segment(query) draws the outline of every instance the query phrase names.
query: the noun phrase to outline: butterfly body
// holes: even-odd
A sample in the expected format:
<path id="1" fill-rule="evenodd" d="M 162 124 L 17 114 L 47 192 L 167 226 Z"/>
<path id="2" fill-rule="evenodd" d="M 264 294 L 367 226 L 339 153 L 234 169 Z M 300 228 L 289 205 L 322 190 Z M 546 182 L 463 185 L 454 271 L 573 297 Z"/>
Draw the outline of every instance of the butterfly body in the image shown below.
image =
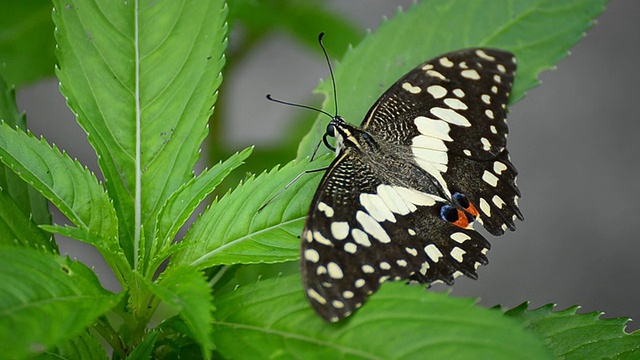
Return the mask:
<path id="1" fill-rule="evenodd" d="M 359 127 L 349 124 L 336 115 L 328 125 L 326 135 L 336 138 L 336 158 L 328 168 L 312 201 L 302 235 L 301 268 L 306 295 L 313 307 L 325 320 L 334 322 L 350 315 L 386 280 L 400 280 L 421 283 L 440 281 L 451 284 L 457 275 L 477 277 L 476 268 L 487 263 L 486 253 L 491 245 L 471 227 L 476 219 L 492 234 L 500 235 L 507 229 L 514 230 L 514 221 L 522 216 L 517 206 L 519 191 L 515 183 L 516 170 L 510 161 L 506 147 L 506 107 L 515 72 L 515 58 L 508 52 L 490 49 L 469 49 L 443 55 L 418 66 L 391 86 L 372 107 Z"/>

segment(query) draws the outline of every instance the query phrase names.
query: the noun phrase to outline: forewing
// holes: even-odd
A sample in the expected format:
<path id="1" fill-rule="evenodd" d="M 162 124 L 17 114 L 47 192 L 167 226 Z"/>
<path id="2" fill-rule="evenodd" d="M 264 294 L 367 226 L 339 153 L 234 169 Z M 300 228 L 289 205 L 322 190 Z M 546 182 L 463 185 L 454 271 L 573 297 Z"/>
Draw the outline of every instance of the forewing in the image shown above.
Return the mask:
<path id="1" fill-rule="evenodd" d="M 475 278 L 477 266 L 487 263 L 485 254 L 489 247 L 488 242 L 470 227 L 462 228 L 443 220 L 438 214 L 445 200 L 418 189 L 399 186 L 375 170 L 359 156 L 354 148 L 348 148 L 338 156 L 325 175 L 313 199 L 302 236 L 301 257 L 301 267 L 306 295 L 315 310 L 326 320 L 334 322 L 348 316 L 365 302 L 368 296 L 377 290 L 382 282 L 389 280 L 406 280 L 428 283 L 439 280 L 451 284 L 456 276 L 462 274 Z"/>
<path id="2" fill-rule="evenodd" d="M 410 147 L 415 162 L 439 181 L 450 197 L 455 192 L 464 193 L 478 209 L 481 221 L 486 229 L 494 235 L 500 235 L 507 229 L 514 229 L 515 220 L 522 217 L 517 205 L 519 192 L 515 182 L 517 172 L 509 159 L 506 147 L 508 129 L 506 121 L 506 107 L 513 82 L 516 68 L 514 55 L 508 52 L 492 49 L 468 49 L 445 54 L 420 65 L 399 80 L 377 100 L 360 127 L 374 136 L 395 145 Z"/>

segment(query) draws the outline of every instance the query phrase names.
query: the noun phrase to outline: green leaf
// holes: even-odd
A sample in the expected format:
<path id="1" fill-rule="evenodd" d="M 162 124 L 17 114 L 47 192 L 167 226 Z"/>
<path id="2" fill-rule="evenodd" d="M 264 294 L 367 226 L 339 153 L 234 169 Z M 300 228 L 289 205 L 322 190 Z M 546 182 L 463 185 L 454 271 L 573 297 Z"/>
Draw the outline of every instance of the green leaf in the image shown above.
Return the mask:
<path id="1" fill-rule="evenodd" d="M 366 37 L 356 48 L 347 52 L 335 71 L 341 115 L 349 122 L 359 123 L 378 97 L 401 76 L 419 64 L 440 54 L 459 49 L 478 46 L 500 48 L 513 52 L 518 60 L 518 71 L 511 97 L 512 104 L 522 98 L 525 92 L 538 84 L 537 75 L 542 71 L 553 67 L 594 23 L 594 19 L 603 11 L 607 0 L 586 0 L 582 1 L 566 0 L 478 0 L 474 1 L 458 0 L 441 1 L 431 0 L 412 5 L 405 13 L 399 12 L 391 21 L 385 21 L 375 33 Z M 319 116 L 316 123 L 299 147 L 299 157 L 310 155 L 324 131 L 327 117 Z M 326 98 L 323 109 L 334 112 L 333 94 L 330 83 L 327 79 L 317 87 L 317 92 L 325 94 Z M 330 43 L 335 35 L 328 32 L 324 41 Z"/>
<path id="2" fill-rule="evenodd" d="M 127 359 L 133 360 L 144 359 L 152 359 L 151 355 L 158 335 L 158 331 L 152 331 L 144 338 L 142 342 L 135 347 L 127 357 Z"/>
<path id="3" fill-rule="evenodd" d="M 94 175 L 87 169 L 82 167 L 79 162 L 71 160 L 66 153 L 60 153 L 56 146 L 50 147 L 44 139 L 38 140 L 34 137 L 19 130 L 13 129 L 8 124 L 0 124 L 0 160 L 14 171 L 25 181 L 30 184 L 53 204 L 79 228 L 98 236 L 105 241 L 116 242 L 118 224 L 110 199 Z"/>
<path id="4" fill-rule="evenodd" d="M 188 0 L 159 2 L 148 0 L 116 2 L 109 0 L 82 0 L 68 1 L 56 0 L 53 17 L 57 30 L 59 68 L 57 74 L 61 83 L 61 90 L 81 126 L 87 131 L 90 144 L 96 150 L 109 193 L 114 200 L 118 217 L 121 221 L 120 238 L 129 260 L 137 269 L 139 258 L 150 251 L 151 243 L 143 244 L 142 239 L 153 239 L 156 219 L 161 207 L 176 190 L 192 177 L 200 146 L 207 133 L 207 123 L 221 78 L 221 69 L 224 63 L 223 51 L 226 47 L 226 7 L 223 0 Z"/>
<path id="5" fill-rule="evenodd" d="M 55 60 L 54 50 L 55 44 L 53 35 L 54 27 L 51 17 L 51 5 L 49 1 L 31 0 L 24 0 L 20 1 L 0 1 L 0 64 L 2 64 L 0 71 L 10 84 L 20 86 L 37 80 L 43 77 L 53 75 Z"/>
<path id="6" fill-rule="evenodd" d="M 157 295 L 160 300 L 169 306 L 179 314 L 186 324 L 192 336 L 200 345 L 202 352 L 202 356 L 206 359 L 210 359 L 210 352 L 212 348 L 211 332 L 212 310 L 210 289 L 201 272 L 187 266 L 182 266 L 178 267 L 171 267 L 164 272 L 158 282 L 151 287 L 152 291 Z"/>
<path id="7" fill-rule="evenodd" d="M 323 1 L 297 0 L 271 1 L 235 0 L 229 2 L 230 10 L 229 16 L 231 20 L 242 22 L 243 27 L 250 33 L 263 36 L 268 30 L 284 30 L 302 43 L 315 50 L 320 51 L 317 41 L 318 34 L 329 30 L 333 33 L 340 34 L 333 42 L 325 44 L 328 52 L 333 55 L 343 54 L 349 46 L 360 40 L 363 32 L 345 19 L 341 18 L 339 14 L 333 13 L 323 8 Z"/>
<path id="8" fill-rule="evenodd" d="M 0 164 L 0 194 L 2 205 L 0 209 L 0 232 L 1 242 L 16 240 L 24 246 L 40 247 L 46 251 L 57 252 L 57 247 L 52 237 L 36 227 L 36 224 L 51 224 L 51 217 L 46 199 L 3 164 Z M 25 116 L 19 113 L 15 99 L 15 92 L 13 88 L 9 88 L 0 75 L 0 120 L 23 131 L 26 131 L 26 121 Z"/>
<path id="9" fill-rule="evenodd" d="M 607 319 L 600 319 L 602 313 L 596 312 L 585 314 L 577 314 L 578 306 L 571 307 L 565 310 L 553 312 L 554 305 L 550 304 L 533 310 L 528 310 L 528 305 L 525 303 L 506 312 L 506 315 L 523 320 L 528 328 L 543 338 L 547 340 L 547 345 L 557 358 L 568 359 L 640 359 L 640 332 L 636 331 L 630 335 L 624 331 L 629 319 L 625 318 Z"/>
<path id="10" fill-rule="evenodd" d="M 0 245 L 7 245 L 14 246 L 18 245 L 35 249 L 41 249 L 47 252 L 53 253 L 57 253 L 57 247 L 52 236 L 40 229 L 37 225 L 28 215 L 24 214 L 18 205 L 14 200 L 7 192 L 0 190 Z"/>
<path id="11" fill-rule="evenodd" d="M 113 241 L 108 241 L 84 229 L 66 226 L 52 225 L 54 226 L 42 225 L 39 227 L 51 233 L 56 233 L 94 246 L 100 253 L 113 271 L 123 288 L 128 288 L 133 282 L 133 273 L 123 252 L 117 242 Z"/>
<path id="12" fill-rule="evenodd" d="M 33 358 L 33 360 L 59 360 L 64 359 L 73 360 L 77 359 L 88 360 L 107 360 L 108 358 L 104 348 L 96 338 L 92 336 L 88 331 L 84 331 L 78 336 L 64 343 Z"/>
<path id="13" fill-rule="evenodd" d="M 229 157 L 225 162 L 221 162 L 210 169 L 203 171 L 199 176 L 192 179 L 175 192 L 166 201 L 159 213 L 157 223 L 158 224 L 156 237 L 158 244 L 153 244 L 159 252 L 171 243 L 178 231 L 182 227 L 199 204 L 219 185 L 221 181 L 235 169 L 245 162 L 243 161 L 252 153 L 253 147 L 244 150 Z"/>
<path id="14" fill-rule="evenodd" d="M 215 302 L 214 339 L 217 351 L 226 358 L 248 359 L 253 358 L 297 358 L 314 359 L 343 358 L 384 359 L 413 359 L 426 357 L 436 359 L 552 359 L 551 355 L 545 348 L 541 340 L 525 330 L 521 324 L 505 317 L 500 312 L 475 306 L 472 299 L 452 298 L 445 294 L 429 292 L 418 286 L 409 286 L 399 283 L 387 283 L 357 312 L 347 320 L 336 324 L 328 324 L 315 314 L 305 298 L 298 275 L 262 281 L 254 285 L 242 287 L 227 295 L 219 297 Z"/>
<path id="15" fill-rule="evenodd" d="M 30 249 L 5 247 L 0 250 L 0 323 L 0 347 L 7 358 L 16 358 L 42 351 L 51 346 L 60 344 L 77 336 L 100 316 L 116 305 L 120 297 L 103 289 L 94 273 L 82 264 L 57 255 L 41 253 Z"/>
<path id="16" fill-rule="evenodd" d="M 329 157 L 325 156 L 317 161 L 310 163 L 305 159 L 288 164 L 281 169 L 276 168 L 255 178 L 251 178 L 218 201 L 214 202 L 194 224 L 183 240 L 188 245 L 171 260 L 180 263 L 188 263 L 200 269 L 223 264 L 228 265 L 233 264 L 272 263 L 296 260 L 299 255 L 299 237 L 308 208 L 310 199 L 319 181 L 319 173 L 303 175 L 285 191 L 281 193 L 261 211 L 258 210 L 298 175 L 307 170 L 322 168 L 327 165 Z"/>

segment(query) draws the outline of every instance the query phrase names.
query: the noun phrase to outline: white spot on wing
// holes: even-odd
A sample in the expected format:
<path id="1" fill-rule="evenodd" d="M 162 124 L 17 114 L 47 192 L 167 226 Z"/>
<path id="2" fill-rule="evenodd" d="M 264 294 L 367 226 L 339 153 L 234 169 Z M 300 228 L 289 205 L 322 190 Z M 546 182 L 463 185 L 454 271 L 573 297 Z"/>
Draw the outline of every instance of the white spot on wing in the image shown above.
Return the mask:
<path id="1" fill-rule="evenodd" d="M 430 245 L 425 246 L 424 250 L 426 254 L 433 262 L 437 263 L 442 256 L 443 258 L 443 255 L 437 247 L 433 244 L 428 244 Z"/>
<path id="2" fill-rule="evenodd" d="M 464 91 L 462 89 L 458 88 L 457 88 L 453 90 L 454 95 L 460 98 L 464 97 L 465 95 Z"/>
<path id="3" fill-rule="evenodd" d="M 496 187 L 499 180 L 494 174 L 489 172 L 485 170 L 483 174 L 482 178 L 485 182 L 494 187 Z"/>
<path id="4" fill-rule="evenodd" d="M 494 119 L 494 114 L 492 110 L 491 109 L 487 109 L 486 111 L 485 109 L 485 114 L 488 118 L 493 119 Z"/>
<path id="5" fill-rule="evenodd" d="M 485 215 L 490 217 L 491 216 L 490 214 L 491 208 L 487 201 L 483 198 L 480 198 L 480 209 Z"/>
<path id="6" fill-rule="evenodd" d="M 349 242 L 344 245 L 344 249 L 347 253 L 354 254 L 357 250 L 357 246 L 353 243 Z"/>
<path id="7" fill-rule="evenodd" d="M 452 258 L 461 263 L 463 262 L 463 255 L 467 252 L 459 247 L 454 247 L 451 251 L 450 255 L 451 253 Z"/>
<path id="8" fill-rule="evenodd" d="M 491 99 L 490 95 L 486 94 L 482 94 L 484 95 L 481 95 L 481 99 L 485 104 L 489 105 L 491 103 Z"/>
<path id="9" fill-rule="evenodd" d="M 319 254 L 316 250 L 312 249 L 306 249 L 304 252 L 304 257 L 305 259 L 314 263 L 317 263 L 319 260 Z"/>
<path id="10" fill-rule="evenodd" d="M 437 150 L 443 151 L 447 151 L 447 147 L 443 140 L 429 136 L 421 135 L 417 135 L 412 140 L 412 147 Z"/>
<path id="11" fill-rule="evenodd" d="M 326 299 L 323 297 L 313 289 L 308 289 L 307 292 L 308 297 L 315 300 L 316 301 L 321 304 L 324 305 L 327 303 Z"/>
<path id="12" fill-rule="evenodd" d="M 352 236 L 354 240 L 356 243 L 365 247 L 370 247 L 371 243 L 369 239 L 367 234 L 361 230 L 356 228 L 352 230 Z"/>
<path id="13" fill-rule="evenodd" d="M 328 274 L 331 278 L 335 279 L 339 279 L 343 278 L 344 275 L 342 270 L 339 265 L 333 262 L 331 262 L 327 264 L 327 268 Z"/>
<path id="14" fill-rule="evenodd" d="M 426 72 L 429 76 L 437 78 L 443 80 L 447 80 L 446 77 L 439 72 L 434 70 L 427 70 Z"/>
<path id="15" fill-rule="evenodd" d="M 477 51 L 476 49 L 476 54 L 481 58 L 491 61 L 495 61 L 495 57 L 492 56 L 487 54 L 487 53 L 480 49 L 478 49 Z"/>
<path id="16" fill-rule="evenodd" d="M 502 198 L 497 195 L 494 195 L 492 199 L 492 201 L 500 210 L 505 204 L 505 203 Z"/>
<path id="17" fill-rule="evenodd" d="M 397 222 L 392 212 L 379 195 L 375 194 L 360 194 L 360 203 L 375 220 L 379 222 L 389 221 L 392 222 Z"/>
<path id="18" fill-rule="evenodd" d="M 333 300 L 332 302 L 332 306 L 337 309 L 341 309 L 344 308 L 344 304 L 341 301 L 337 300 Z"/>
<path id="19" fill-rule="evenodd" d="M 481 138 L 481 142 L 485 151 L 489 151 L 491 148 L 491 144 L 489 140 L 483 137 Z"/>
<path id="20" fill-rule="evenodd" d="M 346 222 L 340 222 L 336 221 L 331 224 L 331 232 L 334 238 L 338 240 L 342 240 L 346 238 L 348 236 L 349 232 L 349 224 Z"/>
<path id="21" fill-rule="evenodd" d="M 506 169 L 507 171 L 507 167 L 504 163 L 497 161 L 493 163 L 493 169 L 496 174 L 502 174 Z"/>
<path id="22" fill-rule="evenodd" d="M 440 64 L 444 67 L 451 68 L 455 64 L 446 57 L 443 57 L 439 59 Z"/>
<path id="23" fill-rule="evenodd" d="M 419 271 L 422 275 L 426 275 L 427 272 L 430 267 L 430 264 L 426 261 L 421 264 L 421 267 Z"/>
<path id="24" fill-rule="evenodd" d="M 383 270 L 387 270 L 391 269 L 390 263 L 382 261 L 384 262 L 380 262 L 379 267 Z"/>
<path id="25" fill-rule="evenodd" d="M 413 256 L 417 256 L 418 255 L 418 251 L 415 248 L 405 247 L 405 251 L 409 254 Z"/>
<path id="26" fill-rule="evenodd" d="M 461 244 L 470 239 L 472 238 L 468 235 L 464 233 L 460 232 L 457 232 L 450 235 L 450 238 L 456 242 Z"/>
<path id="27" fill-rule="evenodd" d="M 362 211 L 358 211 L 356 214 L 356 219 L 361 225 L 365 232 L 366 232 L 375 238 L 382 243 L 390 243 L 391 239 L 390 238 L 382 226 L 372 217 L 366 213 Z"/>
<path id="28" fill-rule="evenodd" d="M 464 77 L 473 80 L 479 80 L 480 78 L 480 76 L 478 72 L 474 69 L 465 69 L 467 70 L 462 70 L 460 74 Z"/>
<path id="29" fill-rule="evenodd" d="M 412 203 L 407 203 L 401 195 L 397 192 L 395 187 L 383 184 L 378 186 L 377 189 L 379 195 L 389 208 L 393 212 L 401 215 L 405 215 L 416 210 L 416 208 Z"/>
<path id="30" fill-rule="evenodd" d="M 374 273 L 375 271 L 375 269 L 370 265 L 365 264 L 364 266 L 363 264 L 361 268 L 364 273 Z"/>
<path id="31" fill-rule="evenodd" d="M 364 286 L 366 282 L 364 281 L 366 280 L 359 278 L 361 279 L 357 279 L 354 283 L 355 287 L 360 288 Z"/>
<path id="32" fill-rule="evenodd" d="M 406 201 L 416 205 L 423 206 L 430 206 L 435 205 L 436 201 L 442 201 L 442 199 L 436 196 L 418 191 L 418 190 L 408 188 L 400 187 L 394 187 L 398 194 Z"/>
<path id="33" fill-rule="evenodd" d="M 407 91 L 413 94 L 418 94 L 423 90 L 418 86 L 414 86 L 408 82 L 405 82 L 402 84 L 402 88 Z"/>
<path id="34" fill-rule="evenodd" d="M 438 119 L 433 119 L 422 116 L 418 116 L 413 120 L 416 126 L 421 134 L 439 139 L 446 141 L 452 141 L 452 139 L 449 135 L 450 127 L 448 123 L 442 120 Z"/>
<path id="35" fill-rule="evenodd" d="M 323 202 L 319 202 L 317 206 L 317 209 L 325 214 L 326 217 L 331 218 L 334 214 L 334 210 L 328 205 Z"/>
<path id="36" fill-rule="evenodd" d="M 465 127 L 470 127 L 471 124 L 468 119 L 458 113 L 454 110 L 447 108 L 434 107 L 430 109 L 431 113 L 441 119 L 449 123 Z"/>
<path id="37" fill-rule="evenodd" d="M 432 85 L 428 87 L 427 86 L 427 91 L 433 98 L 438 99 L 439 99 L 447 95 L 447 90 L 443 87 L 439 85 Z"/>
<path id="38" fill-rule="evenodd" d="M 330 240 L 326 239 L 319 231 L 314 231 L 313 234 L 313 239 L 319 243 L 325 245 L 329 246 L 333 246 Z"/>
<path id="39" fill-rule="evenodd" d="M 458 99 L 454 98 L 447 98 L 443 100 L 444 103 L 452 109 L 457 110 L 466 110 L 468 109 L 467 105 Z"/>

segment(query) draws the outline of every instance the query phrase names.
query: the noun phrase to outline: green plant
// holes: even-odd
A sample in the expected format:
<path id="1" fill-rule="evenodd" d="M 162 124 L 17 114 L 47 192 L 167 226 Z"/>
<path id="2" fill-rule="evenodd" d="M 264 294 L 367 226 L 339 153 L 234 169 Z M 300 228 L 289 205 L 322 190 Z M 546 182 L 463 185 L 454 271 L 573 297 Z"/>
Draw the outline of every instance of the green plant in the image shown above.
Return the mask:
<path id="1" fill-rule="evenodd" d="M 633 357 L 640 353 L 638 334 L 624 334 L 625 319 L 600 320 L 597 314 L 576 315 L 574 308 L 553 314 L 549 306 L 528 312 L 525 305 L 506 312 L 475 306 L 473 300 L 455 298 L 396 283 L 386 284 L 355 316 L 337 324 L 327 324 L 315 315 L 304 298 L 296 268 L 301 227 L 319 176 L 304 176 L 261 213 L 256 210 L 301 171 L 328 164 L 331 156 L 323 156 L 310 165 L 306 160 L 321 135 L 326 119 L 318 119 L 299 145 L 297 160 L 257 176 L 250 176 L 211 204 L 178 243 L 175 236 L 201 202 L 254 151 L 246 148 L 196 176 L 192 172 L 222 80 L 221 73 L 225 60 L 228 9 L 223 0 L 154 2 L 68 1 L 55 0 L 53 17 L 56 29 L 58 68 L 61 90 L 98 155 L 105 184 L 59 149 L 27 133 L 24 117 L 18 114 L 12 89 L 0 83 L 0 157 L 5 166 L 0 169 L 0 341 L 5 357 L 107 358 L 99 339 L 113 348 L 113 358 L 276 357 L 413 358 L 427 353 L 435 358 L 540 358 Z M 341 114 L 348 119 L 359 119 L 380 92 L 411 67 L 440 52 L 472 46 L 489 46 L 508 49 L 517 55 L 520 67 L 511 103 L 537 84 L 536 76 L 562 58 L 602 10 L 604 1 L 426 1 L 398 14 L 345 53 L 334 74 L 341 89 Z M 316 22 L 314 8 L 305 2 L 260 3 L 234 0 L 230 3 L 231 23 L 244 22 L 248 28 L 247 47 L 259 40 L 273 20 L 309 42 L 320 31 L 316 27 L 330 20 L 346 34 L 330 50 L 337 54 L 346 48 L 340 41 L 357 42 L 357 31 L 327 12 Z M 95 246 L 112 268 L 123 290 L 117 294 L 104 290 L 88 266 L 59 255 L 52 234 L 58 233 Z M 47 199 L 68 218 L 74 226 L 52 225 L 46 206 Z M 327 81 L 317 89 L 326 96 L 331 94 Z M 327 96 L 322 108 L 333 109 L 332 96 Z M 14 73 L 14 82 L 29 80 Z M 265 277 L 256 283 L 254 273 Z"/>

